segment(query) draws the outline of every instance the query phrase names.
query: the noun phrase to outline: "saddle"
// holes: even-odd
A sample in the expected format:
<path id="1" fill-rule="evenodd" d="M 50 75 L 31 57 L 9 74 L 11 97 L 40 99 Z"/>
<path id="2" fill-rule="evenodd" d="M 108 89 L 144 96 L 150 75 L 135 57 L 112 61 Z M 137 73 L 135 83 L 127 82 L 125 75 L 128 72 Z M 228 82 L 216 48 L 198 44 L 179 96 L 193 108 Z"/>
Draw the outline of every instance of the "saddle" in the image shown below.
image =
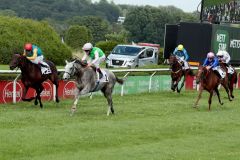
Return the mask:
<path id="1" fill-rule="evenodd" d="M 39 63 L 39 64 L 42 74 L 49 74 L 53 72 L 51 71 L 50 67 L 45 60 L 43 61 L 41 62 L 43 63 Z"/>

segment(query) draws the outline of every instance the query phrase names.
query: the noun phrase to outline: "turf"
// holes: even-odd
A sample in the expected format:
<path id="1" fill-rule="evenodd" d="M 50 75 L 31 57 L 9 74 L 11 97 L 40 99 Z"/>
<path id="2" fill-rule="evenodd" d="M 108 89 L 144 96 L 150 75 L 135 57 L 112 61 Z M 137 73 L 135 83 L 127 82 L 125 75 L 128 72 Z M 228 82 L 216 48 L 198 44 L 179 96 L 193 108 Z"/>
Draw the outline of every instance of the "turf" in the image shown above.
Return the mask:
<path id="1" fill-rule="evenodd" d="M 77 160 L 81 159 L 86 160 L 126 160 L 143 160 L 147 159 L 152 160 L 166 159 L 189 160 L 222 160 L 238 160 L 240 156 L 240 118 L 239 97 L 240 91 L 234 92 L 237 98 L 232 102 L 228 101 L 224 92 L 221 92 L 221 96 L 224 103 L 223 107 L 219 105 L 216 96 L 213 99 L 212 109 L 209 113 L 207 101 L 208 95 L 205 91 L 201 100 L 199 110 L 191 108 L 197 96 L 197 91 L 188 91 L 180 94 L 169 92 L 165 92 L 119 96 L 115 95 L 113 97 L 116 114 L 108 117 L 106 115 L 107 108 L 104 96 L 95 96 L 91 99 L 85 97 L 80 100 L 76 114 L 72 117 L 68 114 L 73 101 L 69 100 L 61 101 L 59 106 L 52 102 L 44 102 L 44 109 L 35 106 L 31 103 L 24 103 L 0 105 L 0 160 L 7 160 L 15 159 L 20 160 Z"/>

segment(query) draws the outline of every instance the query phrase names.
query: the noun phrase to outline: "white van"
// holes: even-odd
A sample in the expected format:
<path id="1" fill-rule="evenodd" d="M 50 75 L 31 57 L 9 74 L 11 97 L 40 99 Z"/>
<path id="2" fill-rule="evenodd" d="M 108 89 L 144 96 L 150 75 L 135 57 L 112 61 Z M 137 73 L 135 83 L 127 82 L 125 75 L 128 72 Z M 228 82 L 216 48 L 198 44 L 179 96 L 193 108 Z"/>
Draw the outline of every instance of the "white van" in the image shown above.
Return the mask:
<path id="1" fill-rule="evenodd" d="M 106 66 L 107 68 L 112 67 L 122 67 L 133 68 L 146 65 L 154 64 L 158 64 L 158 53 L 159 51 L 157 47 L 146 46 L 132 45 L 117 45 L 106 59 Z"/>

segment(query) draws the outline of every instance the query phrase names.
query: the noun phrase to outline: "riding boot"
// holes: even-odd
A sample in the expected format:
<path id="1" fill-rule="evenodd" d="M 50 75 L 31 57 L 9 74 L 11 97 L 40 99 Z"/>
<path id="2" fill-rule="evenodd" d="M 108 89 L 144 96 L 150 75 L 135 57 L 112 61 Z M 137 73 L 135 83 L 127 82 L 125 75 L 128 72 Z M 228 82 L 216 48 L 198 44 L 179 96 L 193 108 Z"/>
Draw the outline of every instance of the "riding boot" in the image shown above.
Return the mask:
<path id="1" fill-rule="evenodd" d="M 40 69 L 42 67 L 47 68 L 49 67 L 41 63 L 39 63 Z"/>
<path id="2" fill-rule="evenodd" d="M 101 68 L 97 68 L 97 72 L 99 73 L 99 78 L 100 80 L 103 76 L 103 74 L 101 70 L 99 69 Z"/>

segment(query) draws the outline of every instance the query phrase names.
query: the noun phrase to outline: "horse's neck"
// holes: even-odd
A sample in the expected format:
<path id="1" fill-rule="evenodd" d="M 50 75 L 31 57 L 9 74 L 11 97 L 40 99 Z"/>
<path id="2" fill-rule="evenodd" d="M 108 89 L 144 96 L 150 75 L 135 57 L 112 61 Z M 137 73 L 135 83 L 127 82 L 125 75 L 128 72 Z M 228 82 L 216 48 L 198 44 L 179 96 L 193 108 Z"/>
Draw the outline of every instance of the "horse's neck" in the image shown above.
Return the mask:
<path id="1" fill-rule="evenodd" d="M 181 69 L 182 68 L 178 62 L 177 62 L 172 65 L 172 69 L 173 71 L 177 71 Z"/>
<path id="2" fill-rule="evenodd" d="M 35 69 L 36 68 L 35 64 L 32 63 L 32 62 L 25 60 L 24 65 L 23 65 L 19 67 L 21 70 L 22 76 L 26 76 L 33 75 L 34 72 L 36 72 Z"/>

